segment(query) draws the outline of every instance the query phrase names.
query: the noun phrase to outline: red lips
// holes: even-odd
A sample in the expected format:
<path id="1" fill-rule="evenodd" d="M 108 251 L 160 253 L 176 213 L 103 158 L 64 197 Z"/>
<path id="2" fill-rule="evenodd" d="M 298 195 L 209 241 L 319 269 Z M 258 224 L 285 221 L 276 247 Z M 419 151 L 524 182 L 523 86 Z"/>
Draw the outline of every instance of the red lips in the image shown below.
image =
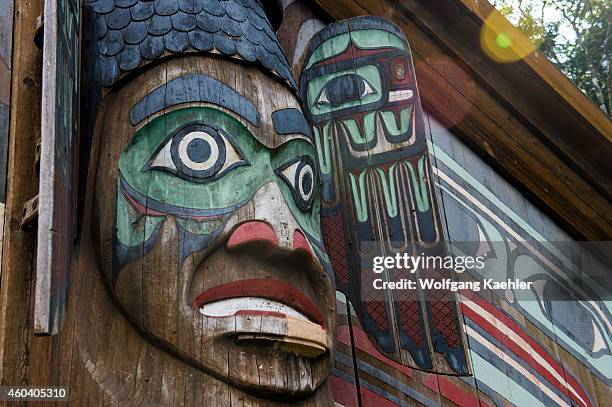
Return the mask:
<path id="1" fill-rule="evenodd" d="M 227 299 L 249 297 L 253 297 L 264 298 L 282 303 L 298 311 L 326 329 L 326 321 L 318 307 L 303 293 L 291 285 L 278 280 L 262 279 L 247 279 L 225 284 L 211 288 L 198 295 L 194 301 L 193 306 L 198 309 L 205 304 Z"/>

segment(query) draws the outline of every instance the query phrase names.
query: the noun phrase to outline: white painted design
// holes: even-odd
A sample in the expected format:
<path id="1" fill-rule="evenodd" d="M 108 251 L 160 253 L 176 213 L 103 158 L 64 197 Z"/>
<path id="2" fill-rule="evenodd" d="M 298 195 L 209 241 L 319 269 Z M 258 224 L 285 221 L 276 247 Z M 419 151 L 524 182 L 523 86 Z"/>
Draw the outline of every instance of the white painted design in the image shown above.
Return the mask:
<path id="1" fill-rule="evenodd" d="M 285 304 L 268 299 L 256 297 L 243 297 L 239 298 L 235 298 L 222 300 L 202 305 L 198 311 L 203 315 L 213 317 L 222 317 L 235 315 L 238 311 L 249 311 L 270 312 L 281 313 L 289 317 L 301 320 L 310 321 L 305 315 Z"/>
<path id="2" fill-rule="evenodd" d="M 171 157 L 171 139 L 164 146 L 157 154 L 151 163 L 150 168 L 166 168 L 171 170 L 178 171 Z"/>
<path id="3" fill-rule="evenodd" d="M 323 90 L 316 102 L 318 105 L 329 104 L 330 104 L 330 101 L 328 100 L 327 93 L 327 89 L 323 89 Z"/>
<path id="4" fill-rule="evenodd" d="M 326 25 L 319 19 L 312 18 L 307 20 L 302 23 L 299 29 L 296 42 L 293 58 L 292 65 L 297 66 L 306 49 L 306 48 L 313 36 Z"/>
<path id="5" fill-rule="evenodd" d="M 503 351 L 490 342 L 476 331 L 466 325 L 466 333 L 470 338 L 475 340 L 492 352 L 522 375 L 528 380 L 534 384 L 544 393 L 560 406 L 567 407 L 571 406 L 561 398 L 552 390 L 538 379 L 535 375 L 530 372 L 524 367 L 512 358 L 507 356 Z"/>
<path id="6" fill-rule="evenodd" d="M 309 165 L 304 165 L 298 175 L 298 190 L 304 201 L 309 201 L 313 194 L 314 188 L 314 175 L 312 167 Z M 307 192 L 303 190 L 303 178 L 308 174 L 310 174 L 311 183 L 310 190 Z"/>
<path id="7" fill-rule="evenodd" d="M 500 320 L 476 303 L 464 296 L 460 295 L 460 301 L 467 307 L 483 318 L 491 322 L 500 332 L 506 336 L 533 358 L 538 364 L 546 370 L 579 400 L 586 406 L 588 405 L 572 386 L 570 386 L 557 370 L 552 367 L 540 354 L 517 333 Z M 486 346 L 474 333 L 479 336 L 477 333 L 466 326 L 466 333 Z M 511 358 L 499 356 L 504 360 L 507 361 Z M 490 345 L 494 347 L 491 343 Z"/>
<path id="8" fill-rule="evenodd" d="M 572 283 L 574 282 L 555 264 L 532 245 L 523 237 L 506 223 L 490 209 L 480 202 L 466 190 L 458 184 L 449 176 L 438 168 L 433 167 L 433 173 L 447 183 L 456 191 L 462 195 L 501 227 L 512 237 L 522 244 L 524 247 L 568 285 L 574 289 L 583 299 L 591 297 L 579 286 Z M 583 301 L 592 307 L 588 308 L 597 314 L 610 331 L 612 331 L 612 324 L 608 318 L 599 307 L 599 305 L 593 300 Z M 588 276 L 581 274 L 582 280 L 589 280 Z M 440 154 L 440 147 L 436 151 L 436 157 L 445 153 Z M 508 207 L 507 211 L 497 206 L 506 214 L 511 211 Z M 539 241 L 544 242 L 545 240 Z"/>
<path id="9" fill-rule="evenodd" d="M 408 90 L 404 90 L 392 91 L 389 92 L 389 102 L 393 102 L 407 100 L 412 98 L 413 96 L 413 91 L 409 89 Z"/>
<path id="10" fill-rule="evenodd" d="M 592 351 L 594 353 L 607 349 L 607 347 L 604 339 L 599 328 L 598 328 L 593 320 L 591 320 L 594 336 L 593 346 Z"/>
<path id="11" fill-rule="evenodd" d="M 189 168 L 195 171 L 205 171 L 214 166 L 219 156 L 219 147 L 213 137 L 206 132 L 196 131 L 187 134 L 181 139 L 178 148 L 179 156 L 182 162 Z M 190 143 L 195 140 L 201 140 L 207 143 L 210 148 L 210 156 L 205 161 L 201 162 L 193 161 L 189 156 L 187 150 Z"/>

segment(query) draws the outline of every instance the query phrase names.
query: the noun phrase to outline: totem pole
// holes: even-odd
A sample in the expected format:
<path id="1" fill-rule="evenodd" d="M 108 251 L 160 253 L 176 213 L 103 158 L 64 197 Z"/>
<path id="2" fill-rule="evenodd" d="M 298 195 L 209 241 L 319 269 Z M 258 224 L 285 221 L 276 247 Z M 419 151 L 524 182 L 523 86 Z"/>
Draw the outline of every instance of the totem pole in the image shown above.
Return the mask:
<path id="1" fill-rule="evenodd" d="M 324 235 L 334 274 L 337 289 L 345 293 L 355 309 L 365 332 L 383 353 L 401 363 L 419 368 L 452 374 L 464 374 L 468 372 L 459 316 L 454 297 L 446 291 L 401 290 L 401 293 L 374 289 L 372 280 L 396 281 L 403 277 L 415 280 L 419 277 L 449 277 L 447 270 L 424 268 L 413 274 L 395 269 L 387 270 L 381 275 L 373 273 L 373 257 L 401 254 L 435 256 L 447 253 L 432 178 L 423 116 L 409 44 L 400 29 L 388 21 L 377 17 L 359 17 L 326 26 L 311 39 L 300 79 L 300 88 L 305 110 L 313 129 L 322 179 L 322 211 Z"/>
<path id="2" fill-rule="evenodd" d="M 306 406 L 333 405 L 325 382 L 334 357 L 335 301 L 333 282 L 320 229 L 320 191 L 314 139 L 299 103 L 293 77 L 264 11 L 256 0 L 96 0 L 85 2 L 98 51 L 91 66 L 103 94 L 95 116 L 79 255 L 71 306 L 76 316 L 66 323 L 74 332 L 74 363 L 80 366 L 83 386 L 80 400 L 95 404 L 144 405 L 271 406 L 289 404 Z"/>

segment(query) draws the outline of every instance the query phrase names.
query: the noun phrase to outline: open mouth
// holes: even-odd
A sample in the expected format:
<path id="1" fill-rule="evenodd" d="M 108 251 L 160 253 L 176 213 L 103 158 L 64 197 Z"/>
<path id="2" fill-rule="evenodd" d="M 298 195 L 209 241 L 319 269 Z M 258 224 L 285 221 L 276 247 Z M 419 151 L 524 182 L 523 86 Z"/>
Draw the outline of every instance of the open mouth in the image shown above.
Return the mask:
<path id="1" fill-rule="evenodd" d="M 247 279 L 221 285 L 209 289 L 197 296 L 193 303 L 194 307 L 199 310 L 201 314 L 209 316 L 227 316 L 241 314 L 261 315 L 267 313 L 283 314 L 288 317 L 310 321 L 326 328 L 326 321 L 318 307 L 302 292 L 291 285 L 277 280 L 263 279 Z"/>
<path id="2" fill-rule="evenodd" d="M 203 315 L 211 317 L 221 317 L 235 315 L 263 315 L 283 317 L 290 317 L 302 320 L 309 321 L 308 317 L 293 308 L 282 303 L 264 298 L 252 297 L 244 297 L 240 298 L 234 298 L 222 300 L 204 304 L 199 308 L 199 312 Z"/>
<path id="3" fill-rule="evenodd" d="M 329 340 L 326 321 L 318 307 L 302 292 L 291 285 L 277 280 L 263 279 L 248 279 L 225 284 L 211 288 L 198 295 L 192 305 L 202 315 L 213 318 L 236 317 L 235 329 L 230 334 L 235 334 L 237 342 L 267 342 L 282 350 L 293 352 L 306 357 L 313 358 L 325 353 L 329 348 Z"/>

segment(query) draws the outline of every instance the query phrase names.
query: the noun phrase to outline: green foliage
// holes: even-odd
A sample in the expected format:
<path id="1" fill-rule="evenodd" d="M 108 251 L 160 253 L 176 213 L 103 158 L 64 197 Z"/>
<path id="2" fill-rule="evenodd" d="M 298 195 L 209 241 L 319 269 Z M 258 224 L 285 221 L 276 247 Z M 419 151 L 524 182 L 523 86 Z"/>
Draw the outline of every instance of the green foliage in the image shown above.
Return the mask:
<path id="1" fill-rule="evenodd" d="M 502 15 L 506 17 L 534 42 L 545 55 L 564 73 L 597 105 L 610 117 L 612 117 L 611 103 L 612 99 L 612 74 L 610 64 L 610 52 L 612 11 L 609 1 L 605 0 L 498 0 L 493 3 Z"/>

